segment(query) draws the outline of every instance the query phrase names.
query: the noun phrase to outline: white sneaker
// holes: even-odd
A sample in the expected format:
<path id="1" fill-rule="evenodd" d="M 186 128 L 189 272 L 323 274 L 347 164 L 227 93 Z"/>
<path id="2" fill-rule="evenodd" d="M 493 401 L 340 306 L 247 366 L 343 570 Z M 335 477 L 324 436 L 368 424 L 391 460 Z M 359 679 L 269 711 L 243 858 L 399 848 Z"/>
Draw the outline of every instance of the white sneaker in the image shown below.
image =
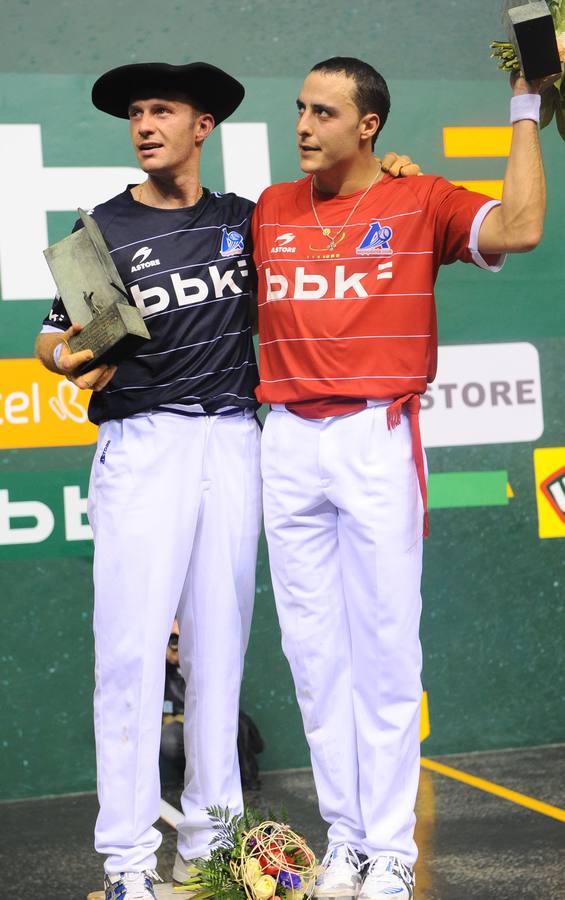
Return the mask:
<path id="1" fill-rule="evenodd" d="M 156 900 L 153 885 L 154 881 L 162 881 L 154 870 L 146 870 L 141 872 L 124 872 L 116 874 L 106 874 L 104 880 L 105 900 Z"/>
<path id="2" fill-rule="evenodd" d="M 402 863 L 398 858 L 391 856 L 378 856 L 368 862 L 362 888 L 358 900 L 390 900 L 393 896 L 395 900 L 413 900 L 414 894 L 415 878 L 412 868 Z"/>
<path id="3" fill-rule="evenodd" d="M 331 898 L 348 898 L 354 900 L 358 896 L 362 880 L 360 872 L 361 864 L 358 855 L 352 847 L 344 843 L 328 849 L 323 861 L 322 866 L 317 878 L 313 898 L 323 898 L 327 900 Z"/>

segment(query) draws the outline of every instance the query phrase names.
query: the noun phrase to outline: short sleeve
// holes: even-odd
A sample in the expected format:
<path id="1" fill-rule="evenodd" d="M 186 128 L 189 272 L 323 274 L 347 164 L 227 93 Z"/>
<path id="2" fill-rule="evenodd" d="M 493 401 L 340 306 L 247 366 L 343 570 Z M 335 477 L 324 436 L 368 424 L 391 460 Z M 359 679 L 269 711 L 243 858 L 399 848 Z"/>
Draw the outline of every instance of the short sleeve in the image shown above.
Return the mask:
<path id="1" fill-rule="evenodd" d="M 42 332 L 59 331 L 64 331 L 70 327 L 71 323 L 61 298 L 58 295 L 54 300 L 48 315 L 44 318 Z"/>
<path id="2" fill-rule="evenodd" d="M 497 271 L 503 266 L 504 256 L 482 257 L 478 250 L 478 236 L 482 222 L 490 210 L 500 202 L 485 195 L 456 186 L 441 178 L 436 178 L 429 196 L 434 213 L 434 245 L 438 264 L 449 264 L 456 261 L 471 262 L 483 268 Z"/>

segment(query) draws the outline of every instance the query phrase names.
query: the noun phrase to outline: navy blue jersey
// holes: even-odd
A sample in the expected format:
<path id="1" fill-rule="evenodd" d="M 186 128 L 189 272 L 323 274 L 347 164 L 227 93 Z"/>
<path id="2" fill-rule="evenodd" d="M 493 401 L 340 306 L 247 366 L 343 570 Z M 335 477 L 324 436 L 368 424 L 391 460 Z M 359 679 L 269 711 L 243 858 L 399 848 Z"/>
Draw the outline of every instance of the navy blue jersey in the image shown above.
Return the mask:
<path id="1" fill-rule="evenodd" d="M 123 281 L 144 318 L 151 337 L 133 356 L 120 363 L 112 380 L 102 392 L 92 393 L 88 416 L 95 424 L 172 404 L 183 406 L 199 404 L 209 413 L 225 407 L 257 408 L 254 392 L 258 379 L 249 311 L 250 293 L 255 291 L 256 277 L 251 254 L 250 221 L 254 203 L 233 194 L 218 195 L 206 190 L 196 205 L 187 208 L 159 209 L 135 202 L 128 187 L 123 193 L 98 206 L 92 212 Z M 71 325 L 61 300 L 56 299 L 43 325 L 64 329 Z"/>

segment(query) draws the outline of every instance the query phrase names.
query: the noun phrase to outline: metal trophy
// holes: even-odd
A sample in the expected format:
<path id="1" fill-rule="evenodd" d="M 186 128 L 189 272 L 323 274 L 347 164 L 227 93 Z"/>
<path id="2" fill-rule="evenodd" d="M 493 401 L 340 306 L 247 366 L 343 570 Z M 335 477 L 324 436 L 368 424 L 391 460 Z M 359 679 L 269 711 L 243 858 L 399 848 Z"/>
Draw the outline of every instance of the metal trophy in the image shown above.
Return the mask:
<path id="1" fill-rule="evenodd" d="M 493 42 L 491 46 L 495 56 L 499 57 L 501 63 L 500 67 L 512 71 L 521 72 L 527 81 L 534 81 L 561 73 L 561 66 L 554 19 L 547 3 L 542 0 L 532 0 L 521 4 L 515 0 L 506 0 L 503 4 L 503 21 L 508 29 L 509 42 Z"/>
<path id="2" fill-rule="evenodd" d="M 75 374 L 85 373 L 102 364 L 114 364 L 133 354 L 151 336 L 138 309 L 131 301 L 95 220 L 80 208 L 78 211 L 84 227 L 46 249 L 44 253 L 71 322 L 83 325 L 82 331 L 70 337 L 69 346 L 73 353 L 88 349 L 93 351 L 94 357 L 77 369 Z"/>

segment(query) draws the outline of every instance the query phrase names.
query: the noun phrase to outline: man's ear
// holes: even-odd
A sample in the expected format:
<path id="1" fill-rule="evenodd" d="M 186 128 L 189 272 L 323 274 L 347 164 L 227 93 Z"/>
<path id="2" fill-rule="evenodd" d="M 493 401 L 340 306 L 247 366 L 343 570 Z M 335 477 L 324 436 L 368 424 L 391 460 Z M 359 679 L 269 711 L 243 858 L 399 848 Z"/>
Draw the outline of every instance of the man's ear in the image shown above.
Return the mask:
<path id="1" fill-rule="evenodd" d="M 215 121 L 212 115 L 208 113 L 198 115 L 196 123 L 196 140 L 197 144 L 202 144 L 212 131 L 215 125 Z"/>
<path id="2" fill-rule="evenodd" d="M 360 134 L 361 141 L 372 141 L 379 130 L 380 124 L 380 117 L 375 113 L 369 113 L 361 118 L 360 125 L 361 129 Z"/>

